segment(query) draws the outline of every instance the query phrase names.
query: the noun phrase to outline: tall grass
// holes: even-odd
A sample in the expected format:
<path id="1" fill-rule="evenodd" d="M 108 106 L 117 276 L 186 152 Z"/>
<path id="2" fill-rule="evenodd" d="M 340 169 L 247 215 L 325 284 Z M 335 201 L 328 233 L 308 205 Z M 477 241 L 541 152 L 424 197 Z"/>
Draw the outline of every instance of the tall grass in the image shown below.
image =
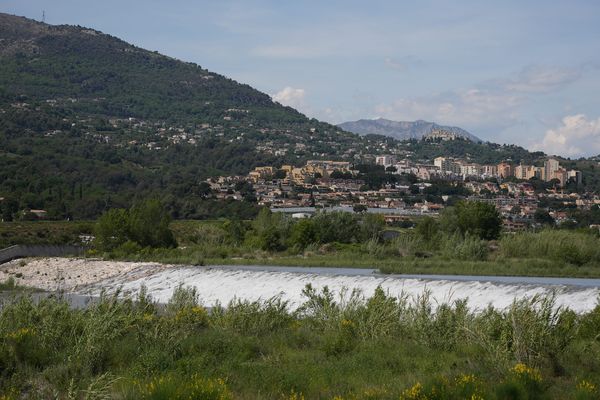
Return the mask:
<path id="1" fill-rule="evenodd" d="M 600 345 L 600 306 L 591 312 L 581 315 L 556 307 L 552 297 L 519 300 L 506 310 L 488 309 L 481 313 L 471 312 L 464 301 L 433 305 L 427 292 L 416 298 L 390 296 L 380 288 L 369 298 L 356 290 L 335 294 L 327 288 L 305 287 L 305 301 L 297 311 L 278 298 L 252 302 L 237 300 L 209 312 L 199 304 L 200 294 L 193 289 L 181 286 L 164 308 L 154 304 L 143 291 L 137 299 L 122 299 L 105 295 L 85 309 L 72 309 L 62 298 L 51 298 L 35 302 L 26 296 L 0 309 L 0 391 L 6 398 L 115 399 L 140 399 L 318 398 L 395 399 L 442 390 L 452 398 L 475 394 L 501 399 L 508 390 L 527 390 L 540 398 L 574 398 L 574 393 L 597 396 Z"/>
<path id="2" fill-rule="evenodd" d="M 556 261 L 568 263 L 579 266 L 587 264 L 596 264 L 600 263 L 600 239 L 593 235 L 587 233 L 559 230 L 546 230 L 536 233 L 530 232 L 504 236 L 500 242 L 499 256 L 506 258 L 533 258 L 548 259 Z"/>

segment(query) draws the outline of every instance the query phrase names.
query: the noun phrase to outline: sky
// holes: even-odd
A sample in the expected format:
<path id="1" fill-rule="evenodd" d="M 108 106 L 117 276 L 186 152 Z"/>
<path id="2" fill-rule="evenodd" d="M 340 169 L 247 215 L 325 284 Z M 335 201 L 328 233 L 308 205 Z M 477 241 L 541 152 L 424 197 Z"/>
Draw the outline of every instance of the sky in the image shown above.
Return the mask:
<path id="1" fill-rule="evenodd" d="M 47 23 L 81 25 L 105 32 L 141 47 L 197 64 L 268 93 L 278 102 L 294 107 L 309 116 L 335 124 L 360 119 L 424 120 L 461 127 L 483 139 L 498 143 L 514 143 L 530 149 L 574 158 L 600 154 L 600 0 L 503 0 L 333 1 L 246 1 L 64 0 L 0 0 L 0 11 L 40 20 L 44 10 Z"/>

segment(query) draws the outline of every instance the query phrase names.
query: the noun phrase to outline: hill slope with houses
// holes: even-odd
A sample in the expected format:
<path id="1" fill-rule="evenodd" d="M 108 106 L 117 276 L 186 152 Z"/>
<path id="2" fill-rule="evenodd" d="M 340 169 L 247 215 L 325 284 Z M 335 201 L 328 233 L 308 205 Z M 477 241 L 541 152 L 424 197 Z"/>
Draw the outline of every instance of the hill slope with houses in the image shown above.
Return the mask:
<path id="1" fill-rule="evenodd" d="M 295 110 L 272 101 L 268 95 L 199 66 L 136 47 L 110 35 L 80 26 L 55 26 L 6 14 L 0 14 L 0 189 L 0 211 L 5 219 L 21 217 L 26 210 L 44 210 L 48 218 L 94 218 L 110 207 L 126 207 L 141 199 L 157 196 L 166 204 L 175 218 L 201 218 L 232 213 L 246 216 L 256 212 L 255 203 L 216 203 L 210 197 L 204 179 L 221 175 L 245 175 L 256 167 L 290 165 L 298 167 L 311 160 L 337 160 L 359 165 L 373 164 L 378 155 L 391 154 L 418 162 L 431 162 L 436 156 L 459 157 L 472 162 L 497 163 L 508 159 L 530 163 L 539 162 L 545 154 L 529 152 L 521 147 L 461 140 L 426 141 L 415 139 L 403 141 L 381 135 L 361 136 L 307 117 Z M 587 173 L 584 169 L 584 182 L 596 183 L 592 161 Z"/>

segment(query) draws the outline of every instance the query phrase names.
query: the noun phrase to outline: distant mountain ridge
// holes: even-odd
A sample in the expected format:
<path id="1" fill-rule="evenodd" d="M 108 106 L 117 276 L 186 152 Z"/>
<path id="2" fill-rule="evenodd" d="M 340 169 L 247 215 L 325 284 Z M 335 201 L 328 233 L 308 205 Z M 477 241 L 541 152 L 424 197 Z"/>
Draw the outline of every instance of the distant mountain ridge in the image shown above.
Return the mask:
<path id="1" fill-rule="evenodd" d="M 482 142 L 482 140 L 474 135 L 463 129 L 458 127 L 439 125 L 435 123 L 422 120 L 412 121 L 394 121 L 380 118 L 378 119 L 363 119 L 356 121 L 351 121 L 338 124 L 339 127 L 347 131 L 362 135 L 373 134 L 388 136 L 399 140 L 420 139 L 424 136 L 435 130 L 443 130 L 448 131 L 475 142 Z"/>

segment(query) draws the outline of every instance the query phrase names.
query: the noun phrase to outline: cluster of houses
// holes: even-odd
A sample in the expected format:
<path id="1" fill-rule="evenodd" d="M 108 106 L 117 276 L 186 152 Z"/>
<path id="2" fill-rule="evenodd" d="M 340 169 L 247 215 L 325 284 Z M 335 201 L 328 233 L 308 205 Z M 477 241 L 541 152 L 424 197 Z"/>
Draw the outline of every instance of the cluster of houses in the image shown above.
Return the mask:
<path id="1" fill-rule="evenodd" d="M 472 178 L 483 179 L 496 178 L 505 179 L 511 177 L 523 180 L 527 180 L 535 177 L 543 181 L 556 180 L 560 186 L 565 186 L 570 179 L 578 184 L 582 184 L 582 175 L 580 171 L 574 170 L 567 170 L 561 167 L 558 160 L 551 158 L 547 159 L 542 166 L 525 165 L 521 164 L 517 165 L 507 162 L 484 165 L 448 157 L 438 157 L 433 160 L 433 164 L 416 163 L 407 159 L 397 160 L 395 155 L 384 155 L 376 157 L 375 163 L 397 173 L 411 173 L 424 180 L 428 180 L 435 177 L 462 179 Z"/>
<path id="2" fill-rule="evenodd" d="M 423 215 L 437 215 L 445 206 L 449 196 L 441 196 L 442 201 L 427 201 L 425 196 L 413 196 L 424 193 L 432 183 L 423 177 L 413 185 L 387 185 L 377 190 L 368 190 L 349 161 L 312 160 L 300 167 L 288 165 L 277 168 L 271 166 L 257 167 L 246 176 L 219 177 L 207 180 L 215 197 L 221 199 L 242 199 L 243 195 L 234 189 L 242 182 L 251 182 L 258 205 L 269 206 L 273 211 L 290 213 L 295 216 L 307 216 L 321 209 L 352 211 L 359 210 L 383 214 L 387 222 L 407 221 Z M 504 181 L 504 177 L 515 176 L 515 172 L 528 167 L 521 165 L 514 167 L 507 163 L 491 166 L 478 166 L 479 171 L 486 169 L 495 180 L 469 180 L 461 184 L 472 194 L 466 198 L 473 201 L 484 201 L 494 204 L 504 218 L 505 229 L 509 231 L 523 230 L 532 225 L 540 200 L 544 197 L 582 208 L 600 204 L 600 197 L 573 193 L 565 194 L 558 188 L 538 194 L 530 182 Z M 432 167 L 437 172 L 429 177 L 444 177 L 452 181 L 459 176 L 459 170 L 453 163 L 462 167 L 470 165 L 461 161 L 438 157 Z M 376 158 L 376 163 L 385 167 L 389 174 L 413 173 L 422 166 L 416 165 L 410 166 L 408 159 L 397 162 L 390 156 L 381 156 Z M 580 183 L 580 171 L 564 171 L 556 160 L 548 159 L 541 168 L 540 179 L 556 179 L 563 184 L 567 182 L 554 177 L 565 172 L 566 176 L 574 175 Z M 558 222 L 566 221 L 567 213 L 550 211 L 550 215 Z M 453 169 L 447 173 L 447 168 Z"/>

